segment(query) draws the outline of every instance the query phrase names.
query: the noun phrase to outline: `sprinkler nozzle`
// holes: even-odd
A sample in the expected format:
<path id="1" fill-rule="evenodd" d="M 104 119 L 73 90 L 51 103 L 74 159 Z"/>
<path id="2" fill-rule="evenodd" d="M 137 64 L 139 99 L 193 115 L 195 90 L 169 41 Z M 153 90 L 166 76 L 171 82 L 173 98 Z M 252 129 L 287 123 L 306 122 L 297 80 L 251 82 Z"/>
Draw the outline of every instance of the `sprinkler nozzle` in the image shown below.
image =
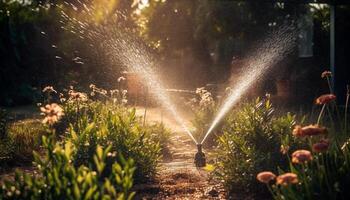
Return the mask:
<path id="1" fill-rule="evenodd" d="M 195 155 L 194 162 L 197 168 L 198 167 L 204 167 L 206 164 L 206 160 L 205 155 L 202 151 L 202 144 L 197 144 L 197 153 Z"/>

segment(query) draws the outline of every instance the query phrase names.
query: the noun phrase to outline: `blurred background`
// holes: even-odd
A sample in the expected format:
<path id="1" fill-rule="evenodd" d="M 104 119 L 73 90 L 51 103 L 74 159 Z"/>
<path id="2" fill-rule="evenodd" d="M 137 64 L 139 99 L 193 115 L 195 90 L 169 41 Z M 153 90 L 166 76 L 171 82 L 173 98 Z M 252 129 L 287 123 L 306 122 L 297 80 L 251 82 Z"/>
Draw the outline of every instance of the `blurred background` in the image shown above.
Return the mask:
<path id="1" fill-rule="evenodd" d="M 276 65 L 264 83 L 254 86 L 252 95 L 261 95 L 269 93 L 279 99 L 308 104 L 312 102 L 314 98 L 327 91 L 327 84 L 319 77 L 324 70 L 332 70 L 334 77 L 333 81 L 339 102 L 343 103 L 350 74 L 348 68 L 350 24 L 350 5 L 347 1 L 325 0 L 315 1 L 277 0 L 234 0 L 228 1 L 214 0 L 56 0 L 1 0 L 0 5 L 0 106 L 14 106 L 35 103 L 40 98 L 41 90 L 48 84 L 60 89 L 67 88 L 71 85 L 82 90 L 87 89 L 92 82 L 110 90 L 117 87 L 117 78 L 123 75 L 124 66 L 115 62 L 111 64 L 104 53 L 89 46 L 72 31 L 68 31 L 70 23 L 62 23 L 62 9 L 78 18 L 79 5 L 86 5 L 96 8 L 91 17 L 94 23 L 98 25 L 120 23 L 144 42 L 161 65 L 157 70 L 168 82 L 167 88 L 194 90 L 198 87 L 206 86 L 214 89 L 227 82 L 231 74 L 244 70 L 245 57 L 251 53 L 262 39 L 279 27 L 285 25 L 296 27 L 298 32 L 297 44 L 292 52 Z M 109 21 L 116 12 L 124 17 L 118 21 Z"/>

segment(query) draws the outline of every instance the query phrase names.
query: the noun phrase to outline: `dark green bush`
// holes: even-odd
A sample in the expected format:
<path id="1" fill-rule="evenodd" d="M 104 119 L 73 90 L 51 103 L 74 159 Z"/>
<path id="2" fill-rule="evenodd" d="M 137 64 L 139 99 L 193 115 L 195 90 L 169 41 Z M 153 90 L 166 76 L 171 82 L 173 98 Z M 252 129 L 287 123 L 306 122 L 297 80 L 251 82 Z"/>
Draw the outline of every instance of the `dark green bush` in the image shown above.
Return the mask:
<path id="1" fill-rule="evenodd" d="M 292 159 L 289 163 L 289 167 L 288 171 L 298 178 L 296 182 L 292 183 L 285 182 L 285 184 L 280 184 L 283 171 L 279 171 L 280 175 L 276 178 L 276 182 L 265 182 L 271 193 L 274 199 L 280 200 L 289 199 L 307 199 L 311 200 L 318 199 L 324 200 L 333 199 L 350 199 L 350 192 L 348 188 L 350 184 L 350 142 L 347 117 L 348 102 L 350 95 L 349 90 L 347 94 L 347 99 L 344 112 L 344 118 L 341 117 L 340 110 L 335 101 L 335 96 L 331 94 L 322 95 L 316 100 L 316 104 L 322 107 L 315 125 L 305 127 L 299 126 L 295 128 L 294 135 L 299 140 L 307 141 L 310 145 L 299 152 L 303 151 L 304 155 L 308 154 L 306 161 L 300 162 L 299 159 L 304 159 L 303 156 L 298 157 L 295 153 L 291 154 Z M 331 74 L 324 77 L 326 77 L 331 93 L 333 91 L 329 81 Z M 321 124 L 325 125 L 329 125 L 329 128 L 325 129 Z M 311 129 L 314 134 L 309 134 Z"/>
<path id="2" fill-rule="evenodd" d="M 275 184 L 271 187 L 274 199 L 280 200 L 285 199 L 297 199 L 304 200 L 302 199 L 316 200 L 340 199 L 344 200 L 349 199 L 350 195 L 348 188 L 350 184 L 350 147 L 349 143 L 345 143 L 342 149 L 340 145 L 336 145 L 326 153 L 313 153 L 313 160 L 304 164 L 296 164 L 290 163 L 290 171 L 298 176 L 299 183 L 294 185 L 293 184 L 284 186 Z"/>
<path id="3" fill-rule="evenodd" d="M 201 88 L 197 88 L 196 91 L 196 96 L 189 101 L 188 103 L 191 108 L 192 112 L 194 116 L 192 121 L 191 122 L 194 128 L 193 133 L 194 136 L 199 143 L 203 138 L 206 132 L 209 128 L 216 113 L 217 109 L 217 105 L 212 96 L 212 94 L 203 87 Z M 213 134 L 208 137 L 208 138 L 205 144 L 205 146 L 211 146 L 213 145 L 215 140 L 213 139 L 215 138 L 214 134 Z"/>
<path id="4" fill-rule="evenodd" d="M 289 168 L 287 173 L 283 170 L 279 170 L 279 176 L 270 174 L 268 178 L 264 179 L 262 175 L 267 175 L 264 171 L 256 177 L 261 181 L 266 184 L 270 191 L 273 198 L 278 200 L 291 199 L 345 199 L 350 199 L 350 193 L 349 189 L 350 181 L 350 144 L 347 115 L 348 115 L 348 105 L 350 96 L 350 92 L 348 89 L 345 102 L 344 117 L 342 118 L 340 110 L 335 101 L 336 97 L 333 93 L 331 82 L 332 72 L 326 71 L 322 73 L 321 77 L 327 80 L 330 93 L 322 95 L 316 99 L 315 104 L 321 107 L 318 115 L 316 123 L 311 120 L 314 125 L 303 126 L 299 125 L 294 128 L 293 133 L 293 137 L 300 141 L 308 142 L 309 145 L 292 153 L 288 164 Z M 290 176 L 294 180 L 290 182 Z M 286 139 L 285 144 L 289 143 Z"/>
<path id="5" fill-rule="evenodd" d="M 135 114 L 135 109 L 130 110 L 124 107 L 116 106 L 112 104 L 97 102 L 85 103 L 85 109 L 84 114 L 78 116 L 77 121 L 71 124 L 70 131 L 69 140 L 74 144 L 77 149 L 77 153 L 74 157 L 74 163 L 78 166 L 82 164 L 86 165 L 93 161 L 93 157 L 94 149 L 99 145 L 103 147 L 111 146 L 111 151 L 121 153 L 127 158 L 134 158 L 137 169 L 135 173 L 135 181 L 144 181 L 154 177 L 159 162 L 162 155 L 160 143 L 164 141 L 163 134 L 166 129 L 157 129 L 161 131 L 155 131 L 156 127 L 148 128 L 141 125 L 140 120 Z M 154 133 L 159 134 L 157 137 Z"/>
<path id="6" fill-rule="evenodd" d="M 151 136 L 153 141 L 159 143 L 161 150 L 163 156 L 168 157 L 172 155 L 168 146 L 170 142 L 170 137 L 171 131 L 165 127 L 166 126 L 162 123 L 155 123 L 151 125 L 148 125 L 145 127 L 146 131 L 150 133 L 150 137 Z"/>
<path id="7" fill-rule="evenodd" d="M 276 172 L 278 166 L 286 166 L 287 162 L 286 158 L 280 153 L 282 147 L 285 151 L 294 147 L 287 146 L 283 147 L 281 140 L 292 140 L 289 136 L 291 129 L 294 124 L 294 116 L 288 114 L 280 117 L 274 116 L 274 111 L 269 100 L 262 100 L 258 99 L 254 102 L 250 103 L 245 103 L 237 110 L 228 117 L 223 129 L 224 133 L 218 140 L 217 162 L 215 165 L 214 173 L 222 180 L 229 191 L 236 190 L 250 192 L 258 192 L 262 187 L 256 182 L 256 174 L 263 170 L 269 169 Z M 288 142 L 294 144 L 293 140 Z"/>
<path id="8" fill-rule="evenodd" d="M 133 182 L 132 176 L 135 169 L 132 160 L 125 160 L 119 155 L 119 162 L 113 162 L 110 172 L 107 177 L 102 175 L 106 169 L 106 162 L 110 159 L 115 159 L 110 156 L 110 146 L 104 150 L 98 145 L 93 156 L 93 161 L 87 166 L 82 165 L 76 168 L 72 162 L 75 152 L 75 148 L 70 142 L 66 142 L 64 146 L 54 143 L 51 137 L 47 138 L 43 137 L 43 145 L 46 150 L 46 154 L 43 159 L 39 154 L 35 154 L 35 164 L 40 174 L 34 176 L 17 171 L 14 182 L 6 181 L 0 189 L 0 199 L 69 199 L 73 200 L 78 199 L 132 199 L 134 193 L 130 192 Z"/>

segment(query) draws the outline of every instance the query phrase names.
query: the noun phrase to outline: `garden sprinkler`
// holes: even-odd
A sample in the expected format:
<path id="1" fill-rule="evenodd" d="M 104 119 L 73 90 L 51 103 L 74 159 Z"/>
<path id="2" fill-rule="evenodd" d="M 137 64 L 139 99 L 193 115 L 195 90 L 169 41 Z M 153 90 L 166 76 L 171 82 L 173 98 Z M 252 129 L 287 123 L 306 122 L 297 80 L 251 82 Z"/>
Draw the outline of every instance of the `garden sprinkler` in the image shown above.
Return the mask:
<path id="1" fill-rule="evenodd" d="M 197 144 L 197 153 L 195 155 L 194 162 L 196 167 L 204 167 L 206 164 L 206 160 L 205 155 L 202 151 L 202 144 Z"/>

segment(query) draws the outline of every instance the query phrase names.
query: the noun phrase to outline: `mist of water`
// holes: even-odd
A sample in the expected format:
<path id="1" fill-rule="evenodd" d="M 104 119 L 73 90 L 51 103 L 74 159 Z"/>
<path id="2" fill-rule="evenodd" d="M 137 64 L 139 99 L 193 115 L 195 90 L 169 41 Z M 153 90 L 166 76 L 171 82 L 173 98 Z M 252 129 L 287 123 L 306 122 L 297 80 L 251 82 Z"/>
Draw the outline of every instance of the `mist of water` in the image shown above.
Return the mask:
<path id="1" fill-rule="evenodd" d="M 184 120 L 177 111 L 175 104 L 173 104 L 167 93 L 166 89 L 156 70 L 160 65 L 156 58 L 142 41 L 130 31 L 127 28 L 123 29 L 122 27 L 110 25 L 105 25 L 93 26 L 91 22 L 87 21 L 80 21 L 66 13 L 62 10 L 62 24 L 70 24 L 69 28 L 61 27 L 68 31 L 79 36 L 79 38 L 91 43 L 92 50 L 103 52 L 110 60 L 112 65 L 117 63 L 121 63 L 128 68 L 129 71 L 136 73 L 150 92 L 164 108 L 168 110 L 175 120 L 182 128 L 187 135 L 192 139 L 194 143 L 198 143 L 189 130 Z M 92 16 L 94 9 L 93 7 L 89 7 L 84 4 L 82 5 L 83 10 L 88 16 Z M 122 17 L 121 13 L 116 13 L 116 17 Z"/>
<path id="2" fill-rule="evenodd" d="M 184 120 L 178 113 L 175 106 L 172 102 L 168 95 L 163 83 L 155 70 L 158 64 L 154 59 L 152 55 L 143 44 L 140 44 L 140 42 L 132 36 L 125 34 L 119 32 L 117 39 L 113 39 L 112 41 L 108 41 L 107 44 L 109 44 L 109 50 L 112 50 L 112 55 L 117 56 L 120 61 L 125 65 L 133 72 L 137 73 L 139 77 L 141 77 L 151 92 L 158 100 L 164 108 L 168 110 L 176 121 L 188 135 L 192 139 L 194 143 L 198 143 L 191 133 L 186 125 Z M 116 33 L 113 34 L 116 35 Z"/>
<path id="3" fill-rule="evenodd" d="M 134 36 L 127 31 L 111 25 L 100 25 L 96 27 L 89 21 L 80 21 L 66 13 L 62 9 L 62 28 L 76 35 L 81 39 L 89 42 L 93 50 L 102 50 L 112 62 L 111 64 L 122 62 L 130 71 L 137 73 L 139 77 L 142 77 L 144 83 L 165 109 L 169 111 L 177 122 L 194 142 L 197 144 L 196 140 L 190 132 L 183 119 L 178 113 L 175 106 L 167 94 L 164 84 L 161 80 L 156 70 L 160 65 L 157 61 L 155 56 L 150 52 L 148 48 Z M 245 92 L 256 82 L 260 80 L 267 75 L 269 71 L 274 65 L 280 61 L 293 49 L 295 42 L 295 32 L 284 27 L 272 33 L 247 59 L 246 66 L 235 83 L 232 87 L 231 92 L 219 110 L 210 127 L 206 133 L 201 143 L 203 143 L 218 124 L 238 101 Z M 88 16 L 93 16 L 95 7 L 89 7 L 82 3 L 82 13 Z M 115 13 L 116 18 L 123 18 L 123 13 Z M 68 28 L 65 24 L 69 24 Z M 76 6 L 72 5 L 73 9 Z"/>
<path id="4" fill-rule="evenodd" d="M 218 124 L 247 91 L 257 82 L 259 81 L 269 73 L 272 67 L 282 60 L 286 55 L 292 51 L 295 45 L 295 40 L 296 32 L 285 27 L 283 27 L 269 35 L 267 39 L 263 41 L 259 48 L 256 49 L 246 60 L 244 71 L 241 72 L 240 77 L 236 82 L 235 80 L 235 85 L 231 85 L 232 89 L 230 93 L 220 108 L 218 113 L 214 119 L 212 123 L 201 142 L 202 145 L 207 138 L 212 132 Z"/>

